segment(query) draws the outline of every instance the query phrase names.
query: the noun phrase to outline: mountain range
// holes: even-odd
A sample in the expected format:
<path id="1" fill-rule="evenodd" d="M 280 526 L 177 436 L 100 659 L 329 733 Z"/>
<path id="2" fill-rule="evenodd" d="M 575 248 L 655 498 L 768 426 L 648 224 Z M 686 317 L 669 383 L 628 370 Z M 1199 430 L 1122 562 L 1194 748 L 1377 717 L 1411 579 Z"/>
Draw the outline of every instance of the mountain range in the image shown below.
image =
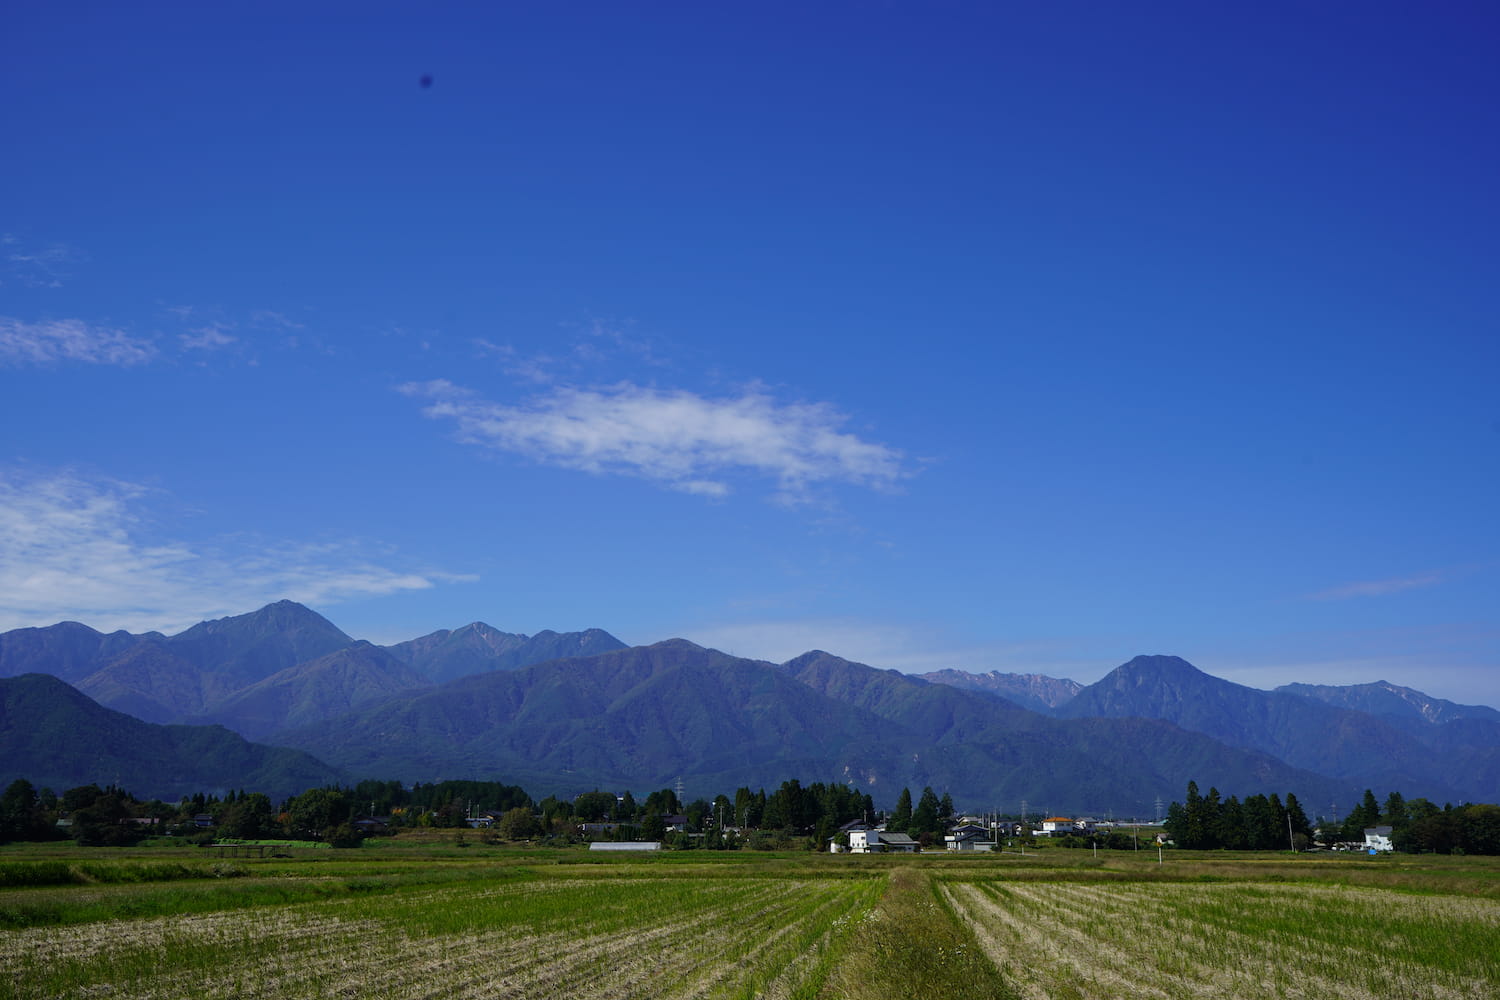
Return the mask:
<path id="1" fill-rule="evenodd" d="M 1296 685 L 1265 692 L 1212 677 L 1176 656 L 1138 656 L 1090 686 L 1040 675 L 942 671 L 915 677 L 813 651 L 781 664 L 740 658 L 677 639 L 630 648 L 602 630 L 511 635 L 479 622 L 385 647 L 352 639 L 317 613 L 285 600 L 249 614 L 201 623 L 177 635 L 102 633 L 73 622 L 0 634 L 0 782 L 23 776 L 54 787 L 118 780 L 137 793 L 171 798 L 195 791 L 244 786 L 282 795 L 316 783 L 371 777 L 409 781 L 480 777 L 520 784 L 539 796 L 598 788 L 648 790 L 682 781 L 698 795 L 779 784 L 783 780 L 854 782 L 884 804 L 905 787 L 933 786 L 971 809 L 1062 811 L 1151 815 L 1157 797 L 1171 800 L 1192 780 L 1234 794 L 1293 791 L 1314 811 L 1352 805 L 1364 787 L 1445 801 L 1500 799 L 1500 713 L 1482 706 L 1461 706 L 1382 682 L 1348 687 Z"/>

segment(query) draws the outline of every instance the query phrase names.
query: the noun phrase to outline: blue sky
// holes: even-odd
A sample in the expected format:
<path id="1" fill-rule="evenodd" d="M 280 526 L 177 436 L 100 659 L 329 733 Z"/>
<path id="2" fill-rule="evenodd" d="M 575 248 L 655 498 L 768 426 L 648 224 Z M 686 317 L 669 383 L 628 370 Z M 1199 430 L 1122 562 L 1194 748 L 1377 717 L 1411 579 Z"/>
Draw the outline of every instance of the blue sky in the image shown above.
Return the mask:
<path id="1" fill-rule="evenodd" d="M 1500 16 L 1485 5 L 1271 5 L 1207 11 L 1200 6 L 905 4 L 586 4 L 521 6 L 33 5 L 9 9 L 0 39 L 0 474 L 0 629 L 74 619 L 102 628 L 171 630 L 287 597 L 308 603 L 353 635 L 387 643 L 480 619 L 510 632 L 601 627 L 634 644 L 680 635 L 742 655 L 781 660 L 814 647 L 887 668 L 1034 671 L 1090 682 L 1137 653 L 1173 653 L 1240 683 L 1393 681 L 1459 701 L 1500 704 L 1500 376 L 1496 293 L 1500 250 Z"/>

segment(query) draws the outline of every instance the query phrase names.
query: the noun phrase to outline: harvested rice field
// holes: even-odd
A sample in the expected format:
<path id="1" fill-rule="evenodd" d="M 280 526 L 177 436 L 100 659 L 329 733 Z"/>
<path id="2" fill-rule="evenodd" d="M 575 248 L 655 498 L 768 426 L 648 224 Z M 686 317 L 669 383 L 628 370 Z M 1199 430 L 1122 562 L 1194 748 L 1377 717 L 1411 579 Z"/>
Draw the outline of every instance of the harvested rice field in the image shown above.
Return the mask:
<path id="1" fill-rule="evenodd" d="M 364 893 L 348 898 L 188 915 L 106 920 L 0 934 L 0 991 L 16 997 L 123 996 L 143 998 L 272 997 L 647 997 L 793 996 L 825 972 L 823 960 L 850 916 L 868 909 L 880 893 L 877 879 L 619 877 L 609 874 L 548 878 L 509 873 L 498 886 L 472 881 L 418 891 Z"/>
<path id="2" fill-rule="evenodd" d="M 1247 884 L 1010 884 L 982 881 L 946 885 L 943 892 L 960 918 L 974 928 L 979 945 L 1021 997 L 1263 998 L 1500 998 L 1500 905 L 1493 900 L 1415 895 L 1385 889 Z"/>
<path id="3" fill-rule="evenodd" d="M 579 851 L 326 850 L 302 859 L 229 864 L 142 851 L 39 858 L 8 849 L 0 858 L 0 997 L 261 998 L 725 997 L 862 998 L 937 995 L 1010 998 L 1500 998 L 1500 865 L 1489 859 L 1439 859 L 1377 864 L 1291 858 L 1177 858 L 1151 866 L 1123 852 L 1085 863 L 1073 852 L 958 859 L 942 856 L 866 858 L 688 852 L 598 861 Z"/>

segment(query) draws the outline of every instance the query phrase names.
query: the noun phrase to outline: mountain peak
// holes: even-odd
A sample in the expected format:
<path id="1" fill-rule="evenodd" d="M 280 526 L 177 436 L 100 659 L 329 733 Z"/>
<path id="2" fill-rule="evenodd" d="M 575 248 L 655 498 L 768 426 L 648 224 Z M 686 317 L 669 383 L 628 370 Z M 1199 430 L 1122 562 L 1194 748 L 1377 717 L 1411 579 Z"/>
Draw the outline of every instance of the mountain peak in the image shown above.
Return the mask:
<path id="1" fill-rule="evenodd" d="M 1201 673 L 1203 672 L 1184 659 L 1175 655 L 1157 654 L 1143 655 L 1134 657 L 1116 669 L 1134 672 L 1154 671 L 1163 672 L 1167 671 Z"/>
<path id="2" fill-rule="evenodd" d="M 850 662 L 841 657 L 820 649 L 811 649 L 783 663 L 782 668 L 794 673 L 810 664 L 816 663 L 827 660 L 842 663 Z"/>
<path id="3" fill-rule="evenodd" d="M 194 636 L 218 633 L 233 629 L 272 627 L 281 630 L 293 627 L 309 627 L 343 633 L 323 616 L 301 604 L 286 598 L 266 605 L 252 612 L 202 621 L 182 632 L 172 636 L 173 640 Z M 345 636 L 345 643 L 353 640 Z"/>
<path id="4" fill-rule="evenodd" d="M 1184 659 L 1171 655 L 1155 654 L 1137 656 L 1118 667 L 1093 684 L 1083 688 L 1076 696 L 1060 707 L 1060 714 L 1070 718 L 1094 715 L 1116 717 L 1135 716 L 1166 719 L 1182 724 L 1177 714 L 1186 703 L 1201 707 L 1243 693 L 1240 686 L 1205 673 Z"/>
<path id="5" fill-rule="evenodd" d="M 701 646 L 687 639 L 678 637 L 663 640 L 653 644 L 648 648 L 663 650 L 702 651 L 706 651 L 706 647 Z"/>
<path id="6" fill-rule="evenodd" d="M 201 622 L 167 640 L 174 650 L 198 663 L 202 669 L 231 676 L 241 684 L 252 683 L 297 663 L 316 658 L 351 644 L 354 640 L 318 613 L 290 600 L 281 600 L 250 613 Z"/>

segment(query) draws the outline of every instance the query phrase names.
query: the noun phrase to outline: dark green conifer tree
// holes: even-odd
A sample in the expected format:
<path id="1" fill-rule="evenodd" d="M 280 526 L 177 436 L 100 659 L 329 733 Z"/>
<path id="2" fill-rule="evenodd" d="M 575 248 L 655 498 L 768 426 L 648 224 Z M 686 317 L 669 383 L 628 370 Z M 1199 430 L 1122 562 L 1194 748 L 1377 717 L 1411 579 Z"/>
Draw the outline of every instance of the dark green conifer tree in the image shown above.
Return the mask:
<path id="1" fill-rule="evenodd" d="M 887 821 L 887 829 L 893 832 L 905 832 L 911 826 L 912 818 L 912 801 L 911 794 L 908 788 L 903 788 L 898 798 L 895 809 Z"/>

